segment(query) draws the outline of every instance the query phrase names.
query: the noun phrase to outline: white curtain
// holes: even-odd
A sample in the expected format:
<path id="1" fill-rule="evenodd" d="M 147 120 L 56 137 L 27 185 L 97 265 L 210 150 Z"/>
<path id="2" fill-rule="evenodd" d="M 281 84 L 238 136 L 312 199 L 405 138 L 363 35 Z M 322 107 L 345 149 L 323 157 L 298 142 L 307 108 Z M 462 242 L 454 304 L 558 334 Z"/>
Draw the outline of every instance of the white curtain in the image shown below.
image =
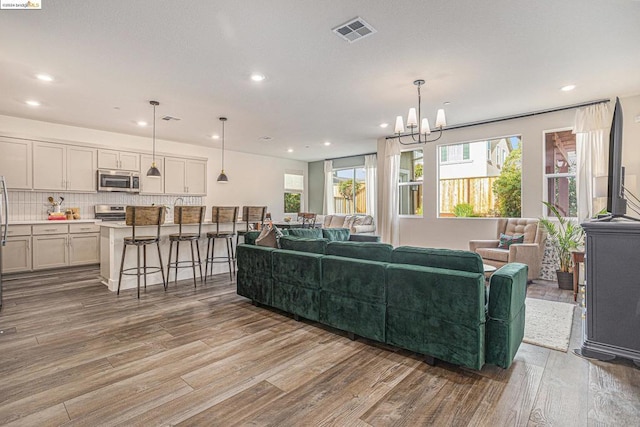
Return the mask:
<path id="1" fill-rule="evenodd" d="M 324 204 L 323 209 L 324 215 L 329 215 L 335 213 L 334 199 L 333 178 L 333 164 L 332 160 L 324 160 L 324 171 L 325 175 L 324 186 Z"/>
<path id="2" fill-rule="evenodd" d="M 366 199 L 366 212 L 374 217 L 374 222 L 376 219 L 376 211 L 377 173 L 377 155 L 375 154 L 365 156 L 365 177 Z"/>
<path id="3" fill-rule="evenodd" d="M 384 175 L 382 193 L 381 217 L 379 222 L 380 228 L 381 240 L 394 246 L 399 246 L 398 187 L 398 180 L 400 160 L 400 151 L 398 142 L 394 139 L 390 139 L 385 142 L 384 151 Z"/>
<path id="4" fill-rule="evenodd" d="M 601 103 L 577 109 L 576 113 L 573 131 L 576 135 L 576 148 L 578 165 L 576 179 L 578 210 L 578 220 L 582 221 L 595 215 L 606 206 L 606 198 L 595 198 L 594 178 L 607 175 L 608 143 L 605 138 L 608 134 L 607 130 L 610 125 L 610 115 L 607 103 Z"/>

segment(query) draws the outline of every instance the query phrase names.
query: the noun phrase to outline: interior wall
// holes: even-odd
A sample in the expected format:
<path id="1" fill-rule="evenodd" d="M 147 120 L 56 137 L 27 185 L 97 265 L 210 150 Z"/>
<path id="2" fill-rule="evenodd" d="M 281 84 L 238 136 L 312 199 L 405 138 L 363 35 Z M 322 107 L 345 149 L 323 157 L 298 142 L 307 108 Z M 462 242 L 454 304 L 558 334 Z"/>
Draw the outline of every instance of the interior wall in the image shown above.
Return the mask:
<path id="1" fill-rule="evenodd" d="M 190 157 L 207 158 L 207 195 L 202 202 L 208 207 L 215 205 L 267 205 L 274 219 L 282 219 L 284 212 L 284 171 L 302 171 L 305 177 L 305 190 L 307 187 L 307 162 L 231 151 L 225 149 L 225 171 L 229 177 L 229 184 L 219 184 L 215 181 L 221 169 L 221 152 L 219 148 L 200 146 L 172 141 L 156 139 L 157 154 Z M 151 138 L 141 137 L 104 131 L 0 115 L 0 135 L 54 142 L 79 143 L 86 145 L 94 145 L 104 148 L 127 150 L 151 153 Z M 303 200 L 307 200 L 306 189 L 303 195 Z M 206 217 L 210 219 L 210 208 Z"/>
<path id="2" fill-rule="evenodd" d="M 313 212 L 323 214 L 324 200 L 324 161 L 308 162 L 308 176 L 309 180 L 308 193 L 308 207 L 309 212 Z"/>
<path id="3" fill-rule="evenodd" d="M 474 239 L 494 239 L 496 232 L 496 219 L 486 218 L 437 218 L 437 207 L 438 199 L 436 147 L 441 144 L 456 143 L 515 135 L 521 135 L 523 147 L 522 184 L 522 217 L 532 217 L 537 218 L 543 215 L 542 203 L 543 195 L 543 135 L 545 131 L 554 130 L 572 127 L 575 113 L 574 109 L 558 112 L 453 130 L 445 131 L 439 141 L 424 145 L 424 217 L 400 217 L 400 244 L 457 249 L 468 249 L 468 241 Z M 627 166 L 627 174 L 636 174 L 640 187 L 640 124 L 635 123 L 635 116 L 640 115 L 640 95 L 621 99 L 624 111 L 623 163 Z M 381 137 L 378 141 L 378 168 L 379 185 L 378 200 L 382 200 L 381 196 L 384 160 L 382 155 L 385 139 Z"/>

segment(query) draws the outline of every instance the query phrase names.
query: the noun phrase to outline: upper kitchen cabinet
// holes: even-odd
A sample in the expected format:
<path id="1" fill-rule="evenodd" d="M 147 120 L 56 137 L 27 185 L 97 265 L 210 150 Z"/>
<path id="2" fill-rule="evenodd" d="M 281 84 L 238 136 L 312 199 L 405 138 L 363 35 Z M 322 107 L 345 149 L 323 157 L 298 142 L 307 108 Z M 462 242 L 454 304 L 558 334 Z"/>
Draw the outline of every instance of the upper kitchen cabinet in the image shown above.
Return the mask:
<path id="1" fill-rule="evenodd" d="M 140 194 L 164 194 L 164 177 L 165 173 L 164 164 L 164 157 L 156 156 L 155 159 L 156 165 L 162 175 L 159 177 L 149 177 L 146 175 L 148 168 L 152 165 L 153 157 L 150 155 L 141 155 L 141 160 L 142 170 L 140 176 L 141 185 L 140 186 Z"/>
<path id="2" fill-rule="evenodd" d="M 0 175 L 5 176 L 8 189 L 32 189 L 32 142 L 24 140 L 11 138 L 0 137 Z"/>
<path id="3" fill-rule="evenodd" d="M 98 169 L 124 170 L 140 172 L 140 155 L 137 153 L 123 151 L 105 150 L 100 149 L 98 152 Z"/>
<path id="4" fill-rule="evenodd" d="M 206 161 L 199 160 L 169 157 L 165 157 L 164 162 L 165 171 L 164 176 L 164 192 L 167 194 L 185 194 L 197 196 L 200 195 L 206 195 L 206 190 L 207 166 Z"/>
<path id="5" fill-rule="evenodd" d="M 96 177 L 97 149 L 77 146 L 40 142 L 33 142 L 33 189 L 38 190 L 71 191 L 91 192 L 96 191 Z"/>

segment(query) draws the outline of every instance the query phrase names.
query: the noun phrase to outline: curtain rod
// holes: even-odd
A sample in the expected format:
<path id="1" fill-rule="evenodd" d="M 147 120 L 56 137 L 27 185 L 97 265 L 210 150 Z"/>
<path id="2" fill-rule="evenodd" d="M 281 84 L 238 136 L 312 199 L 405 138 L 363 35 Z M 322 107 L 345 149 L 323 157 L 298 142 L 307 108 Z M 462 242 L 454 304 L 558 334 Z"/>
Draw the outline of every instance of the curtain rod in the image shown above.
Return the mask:
<path id="1" fill-rule="evenodd" d="M 495 123 L 515 119 L 530 117 L 538 115 L 561 111 L 578 108 L 604 103 L 610 102 L 610 99 L 600 99 L 602 100 L 591 101 L 583 103 L 537 111 L 496 118 L 450 126 L 444 127 L 442 131 L 458 129 L 475 126 Z M 398 138 L 398 135 L 384 137 L 387 139 L 394 139 Z M 411 134 L 403 134 L 399 136 L 408 136 Z"/>
<path id="2" fill-rule="evenodd" d="M 371 152 L 369 153 L 359 154 L 346 156 L 331 158 L 327 158 L 323 160 L 335 160 L 349 158 L 376 154 L 376 155 L 379 153 L 375 152 Z"/>

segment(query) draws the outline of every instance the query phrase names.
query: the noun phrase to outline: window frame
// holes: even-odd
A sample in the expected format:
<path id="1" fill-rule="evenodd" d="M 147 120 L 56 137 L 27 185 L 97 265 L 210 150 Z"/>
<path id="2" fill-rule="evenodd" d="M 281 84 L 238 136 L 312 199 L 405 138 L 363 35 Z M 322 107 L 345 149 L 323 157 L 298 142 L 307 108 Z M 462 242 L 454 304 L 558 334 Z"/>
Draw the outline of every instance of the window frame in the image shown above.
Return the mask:
<path id="1" fill-rule="evenodd" d="M 576 145 L 576 169 L 575 173 L 560 173 L 546 174 L 546 135 L 558 132 L 574 131 L 572 127 L 563 127 L 561 128 L 547 129 L 542 131 L 542 141 L 541 145 L 542 157 L 541 167 L 542 171 L 542 200 L 548 202 L 549 202 L 548 197 L 549 187 L 548 182 L 550 178 L 574 178 L 577 187 L 577 180 L 579 164 L 577 160 L 578 151 Z M 541 216 L 544 218 L 554 218 L 553 214 L 550 216 L 546 207 L 541 202 Z M 576 206 L 579 206 L 579 195 L 576 187 Z M 573 217 L 562 217 L 572 220 L 578 220 L 577 216 Z"/>
<path id="2" fill-rule="evenodd" d="M 468 144 L 470 148 L 472 143 L 485 142 L 483 150 L 486 154 L 486 159 L 487 163 L 492 165 L 501 171 L 505 161 L 509 154 L 508 152 L 503 152 L 504 156 L 502 162 L 498 163 L 493 161 L 490 155 L 490 141 L 505 139 L 508 141 L 512 138 L 516 137 L 520 139 L 521 150 L 524 144 L 524 138 L 523 133 L 511 133 L 506 135 L 492 136 L 470 140 L 447 142 L 435 146 L 436 170 L 436 201 L 437 205 L 436 216 L 437 219 L 467 219 L 478 220 L 487 219 L 493 220 L 504 217 L 485 216 L 469 217 L 442 216 L 440 211 L 441 201 L 441 165 L 449 165 L 471 163 L 474 161 L 471 157 L 469 148 L 469 160 L 449 161 L 441 162 L 441 154 L 440 147 Z M 522 176 L 523 160 L 521 166 L 521 199 L 522 197 Z M 522 218 L 522 205 L 521 210 L 519 218 Z"/>
<path id="3" fill-rule="evenodd" d="M 287 216 L 296 215 L 300 212 L 305 212 L 304 211 L 304 181 L 305 177 L 304 175 L 304 171 L 300 170 L 285 170 L 283 176 L 283 212 L 285 206 L 285 196 L 287 193 L 298 194 L 300 195 L 300 211 L 298 212 L 284 212 L 284 215 Z M 287 181 L 286 175 L 294 175 L 302 177 L 302 189 L 287 187 L 286 183 Z"/>
<path id="4" fill-rule="evenodd" d="M 398 198 L 397 213 L 399 218 L 424 218 L 424 178 L 425 156 L 425 149 L 421 146 L 422 147 L 410 148 L 401 150 L 400 158 L 402 158 L 402 153 L 408 152 L 421 151 L 422 153 L 422 163 L 423 169 L 422 178 L 418 181 L 410 181 L 402 182 L 400 179 L 400 175 L 403 170 L 406 171 L 413 172 L 406 169 L 398 169 L 398 186 L 397 190 L 398 194 Z M 413 213 L 415 214 L 404 214 L 400 212 L 400 207 L 401 187 L 409 187 L 409 191 L 411 191 L 410 187 L 414 187 L 418 186 L 423 190 L 419 192 L 422 196 L 422 214 Z M 415 165 L 413 165 L 414 170 L 415 172 Z"/>
<path id="5" fill-rule="evenodd" d="M 334 168 L 332 170 L 332 179 L 336 179 L 335 173 L 340 171 L 351 170 L 353 171 L 353 175 L 352 179 L 355 187 L 356 179 L 356 170 L 361 169 L 364 171 L 366 176 L 366 169 L 364 165 L 360 165 L 358 166 L 349 166 Z M 345 215 L 356 215 L 364 213 L 350 212 L 345 213 L 341 213 L 340 215 L 344 214 Z M 356 201 L 355 196 L 352 205 L 354 211 L 356 206 Z M 365 205 L 366 203 L 366 192 L 365 194 Z M 366 186 L 366 180 L 364 181 Z M 367 191 L 366 189 L 365 187 L 365 191 Z M 334 207 L 335 210 L 335 204 Z M 357 197 L 357 192 L 356 195 Z"/>

